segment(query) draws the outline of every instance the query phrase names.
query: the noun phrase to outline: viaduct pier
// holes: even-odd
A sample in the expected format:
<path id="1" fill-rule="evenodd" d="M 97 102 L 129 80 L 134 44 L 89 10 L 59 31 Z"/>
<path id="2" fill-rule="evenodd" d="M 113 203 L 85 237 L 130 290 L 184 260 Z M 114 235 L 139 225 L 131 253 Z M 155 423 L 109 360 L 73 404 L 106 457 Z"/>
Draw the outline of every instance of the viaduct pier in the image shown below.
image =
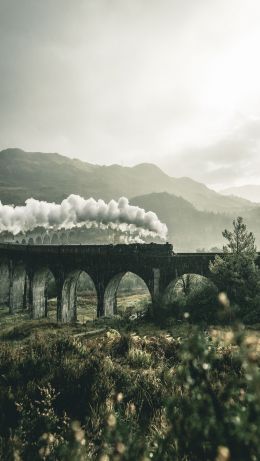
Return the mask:
<path id="1" fill-rule="evenodd" d="M 8 304 L 11 313 L 22 307 L 30 311 L 32 318 L 41 318 L 46 316 L 46 307 L 47 303 L 46 286 L 51 273 L 55 281 L 57 297 L 57 321 L 65 323 L 77 320 L 76 301 L 77 282 L 81 272 L 86 272 L 92 280 L 96 290 L 97 298 L 97 316 L 112 316 L 116 311 L 116 296 L 118 287 L 123 276 L 128 272 L 132 272 L 141 278 L 146 284 L 151 296 L 152 301 L 164 294 L 173 286 L 177 278 L 188 273 L 201 275 L 205 277 L 209 277 L 209 262 L 215 259 L 215 253 L 188 253 L 174 254 L 172 245 L 168 244 L 90 245 L 42 245 L 0 244 L 0 304 Z"/>

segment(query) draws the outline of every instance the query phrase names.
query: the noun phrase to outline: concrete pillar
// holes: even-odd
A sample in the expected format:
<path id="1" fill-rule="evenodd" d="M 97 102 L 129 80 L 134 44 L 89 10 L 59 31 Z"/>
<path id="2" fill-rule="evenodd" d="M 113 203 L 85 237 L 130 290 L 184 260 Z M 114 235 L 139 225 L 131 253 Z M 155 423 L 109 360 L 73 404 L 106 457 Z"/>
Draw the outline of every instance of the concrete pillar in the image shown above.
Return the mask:
<path id="1" fill-rule="evenodd" d="M 35 319 L 44 318 L 47 314 L 48 301 L 47 288 L 48 281 L 51 274 L 51 271 L 47 268 L 42 268 L 36 272 L 33 276 L 32 281 L 32 317 Z"/>
<path id="2" fill-rule="evenodd" d="M 159 299 L 158 298 L 160 294 L 160 269 L 158 268 L 153 268 L 153 296 L 151 296 L 155 299 Z"/>
<path id="3" fill-rule="evenodd" d="M 102 289 L 98 291 L 97 296 L 97 317 L 101 317 L 105 315 L 104 300 L 104 290 Z"/>
<path id="4" fill-rule="evenodd" d="M 77 322 L 77 311 L 76 300 L 77 302 L 76 296 L 77 282 L 81 271 L 74 271 L 66 277 L 62 288 L 61 303 L 60 309 L 59 318 L 62 323 Z"/>
<path id="5" fill-rule="evenodd" d="M 9 266 L 8 264 L 4 262 L 0 263 L 0 305 L 4 305 L 9 306 L 10 288 L 10 271 Z"/>
<path id="6" fill-rule="evenodd" d="M 32 291 L 33 297 L 33 304 L 32 315 L 33 319 L 35 319 L 44 318 L 46 313 L 46 298 L 45 285 L 33 282 L 33 287 Z"/>
<path id="7" fill-rule="evenodd" d="M 124 275 L 124 273 L 119 273 L 112 278 L 107 285 L 105 289 L 104 296 L 104 300 L 103 315 L 107 316 L 111 316 L 116 314 L 117 312 L 117 291 L 122 278 Z"/>
<path id="8" fill-rule="evenodd" d="M 18 310 L 22 310 L 24 307 L 25 297 L 26 283 L 25 285 L 26 277 L 26 273 L 25 269 L 23 265 L 19 265 L 14 267 L 11 275 L 10 292 L 10 304 L 9 302 L 10 313 L 13 313 Z"/>
<path id="9" fill-rule="evenodd" d="M 58 281 L 57 284 L 57 321 L 58 323 L 62 323 L 62 291 L 63 283 L 62 281 Z"/>
<path id="10" fill-rule="evenodd" d="M 62 281 L 61 286 L 60 295 L 60 299 L 58 299 L 58 321 L 62 323 L 68 323 L 77 321 L 77 293 L 79 278 L 82 272 L 81 270 L 75 270 L 65 276 L 65 280 Z M 91 278 L 94 285 L 96 291 L 97 299 L 97 316 L 103 315 L 104 308 L 103 306 L 104 292 L 102 283 L 98 283 L 98 287 Z"/>
<path id="11" fill-rule="evenodd" d="M 25 280 L 24 296 L 23 301 L 23 308 L 24 310 L 28 309 L 29 305 L 29 293 L 30 283 L 28 275 L 26 275 Z"/>
<path id="12" fill-rule="evenodd" d="M 28 277 L 27 288 L 27 296 L 28 296 L 27 300 L 27 304 L 29 312 L 31 318 L 33 318 L 33 281 L 31 273 Z"/>

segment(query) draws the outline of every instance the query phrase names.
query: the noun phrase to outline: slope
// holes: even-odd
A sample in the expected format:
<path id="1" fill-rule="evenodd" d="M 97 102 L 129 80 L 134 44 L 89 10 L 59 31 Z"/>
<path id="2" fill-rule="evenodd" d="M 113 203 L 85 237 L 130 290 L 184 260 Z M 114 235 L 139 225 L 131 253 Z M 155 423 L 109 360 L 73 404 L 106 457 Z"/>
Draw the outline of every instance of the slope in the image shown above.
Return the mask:
<path id="1" fill-rule="evenodd" d="M 154 192 L 167 192 L 183 198 L 189 201 L 199 210 L 231 213 L 254 207 L 252 203 L 236 197 L 226 197 L 189 178 L 172 178 L 165 173 L 156 166 L 151 164 L 141 164 L 134 167 L 123 167 L 118 165 L 102 166 L 95 165 L 66 157 L 58 154 L 32 153 L 25 152 L 20 149 L 6 149 L 0 153 L 0 200 L 5 203 L 23 204 L 28 197 L 32 197 L 44 200 L 59 202 L 71 193 L 79 194 L 86 197 L 102 198 L 106 200 L 124 195 L 129 198 Z"/>

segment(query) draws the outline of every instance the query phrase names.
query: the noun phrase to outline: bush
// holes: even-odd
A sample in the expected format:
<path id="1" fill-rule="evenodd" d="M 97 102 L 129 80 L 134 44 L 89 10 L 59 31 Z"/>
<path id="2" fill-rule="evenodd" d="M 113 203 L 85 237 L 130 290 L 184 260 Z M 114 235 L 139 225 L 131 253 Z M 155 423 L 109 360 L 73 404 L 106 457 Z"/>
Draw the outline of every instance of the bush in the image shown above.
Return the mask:
<path id="1" fill-rule="evenodd" d="M 199 328 L 184 329 L 183 337 L 174 338 L 171 334 L 150 335 L 124 334 L 114 330 L 95 339 L 75 339 L 65 336 L 47 341 L 36 337 L 22 346 L 18 343 L 11 345 L 3 342 L 0 351 L 0 402 L 1 406 L 0 433 L 0 459 L 7 461 L 14 459 L 23 461 L 36 460 L 104 460 L 139 461 L 152 458 L 157 461 L 214 461 L 218 460 L 254 461 L 260 458 L 260 377 L 259 368 L 260 360 L 255 348 L 253 336 L 246 336 L 241 328 L 236 331 L 214 331 L 209 336 Z"/>
<path id="2" fill-rule="evenodd" d="M 170 302 L 159 309 L 159 316 L 156 317 L 162 325 L 167 323 L 171 317 L 177 320 L 182 320 L 188 317 L 190 322 L 197 323 L 215 323 L 219 321 L 220 306 L 218 300 L 218 290 L 213 284 L 209 283 L 202 286 L 192 287 L 187 294 L 183 293 L 177 293 L 172 297 Z"/>

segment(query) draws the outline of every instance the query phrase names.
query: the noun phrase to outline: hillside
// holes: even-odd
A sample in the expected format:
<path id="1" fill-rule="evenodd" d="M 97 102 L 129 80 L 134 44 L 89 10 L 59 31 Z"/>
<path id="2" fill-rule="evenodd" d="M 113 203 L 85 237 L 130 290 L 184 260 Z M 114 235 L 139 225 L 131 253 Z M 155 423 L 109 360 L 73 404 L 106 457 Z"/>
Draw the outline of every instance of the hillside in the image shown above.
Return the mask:
<path id="1" fill-rule="evenodd" d="M 131 204 L 137 205 L 146 209 L 151 209 L 158 215 L 159 219 L 167 224 L 169 233 L 168 240 L 173 243 L 175 251 L 194 251 L 198 249 L 204 249 L 209 250 L 214 247 L 222 248 L 224 241 L 222 235 L 222 231 L 226 228 L 232 228 L 232 220 L 237 216 L 234 212 L 233 216 L 222 213 L 203 212 L 198 210 L 186 200 L 167 193 L 154 193 L 136 197 L 131 200 Z M 243 213 L 245 221 L 248 226 L 255 234 L 258 247 L 260 247 L 260 208 Z"/>
<path id="2" fill-rule="evenodd" d="M 224 195 L 230 195 L 235 196 L 249 200 L 253 202 L 257 202 L 260 203 L 260 185 L 245 185 L 243 186 L 237 187 L 233 187 L 226 189 L 221 192 Z"/>
<path id="3" fill-rule="evenodd" d="M 230 216 L 223 214 L 216 214 L 209 212 L 203 212 L 198 210 L 191 204 L 187 201 L 179 197 L 166 193 L 150 194 L 136 197 L 131 200 L 131 204 L 137 205 L 146 209 L 152 209 L 158 215 L 159 219 L 167 224 L 169 233 L 168 240 L 174 244 L 175 251 L 193 251 L 204 248 L 208 250 L 212 247 L 216 246 L 221 248 L 223 244 L 222 231 L 226 226 L 230 226 L 231 220 Z"/>
<path id="4" fill-rule="evenodd" d="M 59 202 L 71 193 L 79 194 L 86 197 L 102 198 L 106 200 L 124 195 L 130 198 L 135 196 L 153 193 L 166 192 L 189 201 L 199 210 L 230 213 L 238 213 L 246 209 L 254 207 L 252 203 L 236 197 L 226 197 L 211 190 L 204 185 L 189 178 L 171 178 L 156 166 L 151 164 L 141 164 L 134 167 L 123 167 L 118 165 L 102 166 L 94 165 L 74 159 L 70 159 L 57 153 L 49 154 L 36 152 L 32 153 L 25 152 L 20 149 L 7 149 L 0 152 L 0 200 L 5 203 L 23 204 L 26 199 L 32 196 L 38 199 Z"/>

